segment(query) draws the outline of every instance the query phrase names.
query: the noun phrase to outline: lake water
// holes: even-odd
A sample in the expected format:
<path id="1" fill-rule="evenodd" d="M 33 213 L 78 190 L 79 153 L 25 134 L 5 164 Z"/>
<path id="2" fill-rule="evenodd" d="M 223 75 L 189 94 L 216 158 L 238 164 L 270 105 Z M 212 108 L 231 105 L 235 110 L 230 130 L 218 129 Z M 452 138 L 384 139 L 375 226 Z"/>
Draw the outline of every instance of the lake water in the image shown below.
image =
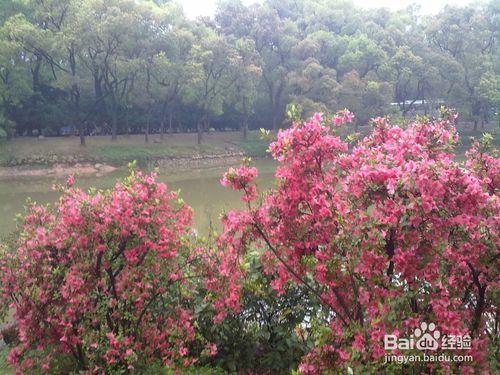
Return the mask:
<path id="1" fill-rule="evenodd" d="M 241 193 L 232 191 L 220 185 L 221 174 L 229 167 L 212 167 L 175 173 L 159 170 L 159 180 L 166 183 L 170 190 L 180 189 L 180 197 L 194 209 L 195 228 L 201 233 L 207 233 L 211 225 L 218 227 L 219 216 L 222 211 L 237 207 L 242 207 L 243 203 L 240 199 Z M 0 180 L 0 236 L 4 236 L 15 229 L 16 224 L 15 219 L 16 215 L 23 212 L 26 201 L 28 197 L 39 203 L 55 203 L 60 193 L 52 189 L 53 184 L 64 182 L 63 178 L 20 177 L 6 180 Z M 117 179 L 127 175 L 127 169 L 121 169 L 114 172 L 100 177 L 94 176 L 77 176 L 75 185 L 82 188 L 87 189 L 91 187 L 106 188 L 112 187 Z M 260 173 L 258 184 L 264 188 L 270 186 L 275 167 L 275 163 L 271 160 L 257 160 L 255 163 Z"/>

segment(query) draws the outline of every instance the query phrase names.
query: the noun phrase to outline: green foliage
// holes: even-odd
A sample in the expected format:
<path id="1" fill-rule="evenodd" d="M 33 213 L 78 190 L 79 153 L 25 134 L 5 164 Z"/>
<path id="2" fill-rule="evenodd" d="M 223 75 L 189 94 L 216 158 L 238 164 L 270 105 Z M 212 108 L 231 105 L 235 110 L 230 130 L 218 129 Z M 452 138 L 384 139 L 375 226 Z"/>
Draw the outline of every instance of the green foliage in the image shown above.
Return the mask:
<path id="1" fill-rule="evenodd" d="M 222 369 L 216 367 L 208 366 L 194 366 L 181 370 L 181 374 L 186 375 L 225 375 L 229 373 Z M 150 369 L 144 373 L 144 375 L 149 374 L 155 373 L 159 374 L 164 375 L 174 375 L 179 374 L 178 370 L 176 371 L 169 369 L 164 368 L 156 372 L 153 370 L 155 369 Z"/>
<path id="2" fill-rule="evenodd" d="M 241 312 L 228 317 L 218 325 L 213 325 L 211 312 L 207 311 L 207 316 L 199 320 L 200 328 L 206 340 L 217 344 L 219 354 L 209 362 L 230 372 L 240 372 L 250 370 L 260 373 L 288 373 L 297 366 L 298 362 L 312 344 L 312 337 L 301 336 L 297 333 L 305 318 L 315 313 L 304 292 L 297 288 L 289 288 L 283 295 L 279 295 L 270 285 L 273 276 L 264 274 L 259 260 L 260 252 L 256 250 L 249 253 L 244 260 L 248 275 L 244 285 Z"/>
<path id="3" fill-rule="evenodd" d="M 269 145 L 269 140 L 264 139 L 253 134 L 248 138 L 249 139 L 238 142 L 238 146 L 243 150 L 246 155 L 257 157 L 264 157 L 269 156 L 267 152 Z"/>
<path id="4" fill-rule="evenodd" d="M 412 7 L 396 12 L 384 10 L 362 10 L 348 2 L 324 0 L 277 1 L 267 0 L 258 5 L 246 6 L 238 1 L 221 1 L 213 19 L 190 20 L 184 17 L 180 3 L 167 1 L 79 0 L 53 0 L 49 1 L 6 1 L 0 7 L 0 110 L 14 126 L 12 130 L 17 135 L 32 134 L 57 135 L 63 126 L 72 126 L 84 134 L 106 134 L 197 130 L 201 133 L 210 129 L 241 129 L 245 138 L 248 129 L 269 128 L 277 129 L 288 125 L 286 104 L 292 102 L 299 106 L 301 118 L 318 111 L 328 113 L 333 108 L 349 108 L 356 113 L 356 126 L 368 124 L 370 118 L 398 111 L 406 119 L 419 114 L 436 116 L 438 106 L 444 103 L 457 109 L 465 120 L 487 122 L 499 117 L 499 51 L 497 43 L 498 7 L 491 3 L 462 7 L 449 6 L 436 16 L 422 17 Z"/>
<path id="5" fill-rule="evenodd" d="M 286 115 L 288 120 L 292 122 L 299 123 L 302 121 L 301 115 L 302 109 L 300 105 L 293 103 L 289 103 L 286 107 Z"/>
<path id="6" fill-rule="evenodd" d="M 8 364 L 6 359 L 9 351 L 10 349 L 6 346 L 2 347 L 4 348 L 0 348 L 0 375 L 4 375 L 11 374 L 12 370 Z"/>

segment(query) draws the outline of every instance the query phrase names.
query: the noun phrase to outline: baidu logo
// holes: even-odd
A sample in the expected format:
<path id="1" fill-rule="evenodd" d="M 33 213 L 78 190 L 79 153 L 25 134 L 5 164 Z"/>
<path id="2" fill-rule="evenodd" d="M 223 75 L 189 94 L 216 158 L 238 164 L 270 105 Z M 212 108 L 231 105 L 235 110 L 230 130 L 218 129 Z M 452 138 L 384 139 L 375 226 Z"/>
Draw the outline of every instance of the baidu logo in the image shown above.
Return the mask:
<path id="1" fill-rule="evenodd" d="M 417 327 L 409 338 L 399 338 L 395 335 L 384 335 L 384 349 L 389 350 L 406 350 L 417 349 L 423 351 L 435 351 L 439 349 L 471 349 L 471 337 L 468 335 L 461 336 L 453 335 L 442 335 L 434 323 L 421 322 L 421 324 Z"/>
<path id="2" fill-rule="evenodd" d="M 439 342 L 438 341 L 440 337 L 440 332 L 436 328 L 434 323 L 427 324 L 426 322 L 421 322 L 420 328 L 416 328 L 413 335 L 416 341 L 415 345 L 417 349 L 422 350 L 437 350 L 439 346 Z"/>

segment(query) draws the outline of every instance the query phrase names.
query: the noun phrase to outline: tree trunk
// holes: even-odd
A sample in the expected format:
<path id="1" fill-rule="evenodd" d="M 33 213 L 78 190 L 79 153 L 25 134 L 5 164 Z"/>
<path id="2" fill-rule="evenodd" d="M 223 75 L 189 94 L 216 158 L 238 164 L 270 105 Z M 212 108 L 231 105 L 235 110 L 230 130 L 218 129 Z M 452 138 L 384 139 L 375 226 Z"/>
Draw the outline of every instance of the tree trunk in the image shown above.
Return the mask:
<path id="1" fill-rule="evenodd" d="M 166 102 L 164 102 L 162 106 L 161 114 L 161 118 L 160 127 L 161 128 L 160 133 L 160 139 L 162 140 L 164 139 L 165 129 L 165 118 L 166 106 Z"/>
<path id="2" fill-rule="evenodd" d="M 32 86 L 33 92 L 32 99 L 33 97 L 32 107 L 29 120 L 30 124 L 30 128 L 27 134 L 31 135 L 34 128 L 37 128 L 39 133 L 38 135 L 41 135 L 41 132 L 38 113 L 38 103 L 40 92 L 40 71 L 42 63 L 42 56 L 37 54 L 36 57 L 35 67 L 32 71 Z"/>
<path id="3" fill-rule="evenodd" d="M 80 121 L 79 126 L 79 132 L 80 142 L 80 146 L 84 147 L 86 146 L 86 142 L 85 137 L 83 124 Z"/>
<path id="4" fill-rule="evenodd" d="M 266 79 L 271 107 L 272 123 L 272 128 L 275 133 L 277 133 L 279 129 L 280 123 L 279 125 L 280 116 L 279 112 L 280 104 L 282 100 L 282 94 L 284 87 L 284 82 L 280 82 L 276 90 L 275 89 L 275 85 L 271 82 Z"/>
<path id="5" fill-rule="evenodd" d="M 150 125 L 150 115 L 148 114 L 146 123 L 145 132 L 145 143 L 149 143 L 149 139 Z"/>
<path id="6" fill-rule="evenodd" d="M 244 96 L 243 101 L 243 111 L 242 134 L 243 140 L 247 140 L 248 126 L 248 115 L 246 98 Z"/>
<path id="7" fill-rule="evenodd" d="M 203 129 L 208 135 L 209 133 L 209 129 L 210 125 L 209 121 L 208 116 L 205 116 L 203 123 Z"/>
<path id="8" fill-rule="evenodd" d="M 169 134 L 173 134 L 173 114 L 171 110 L 169 112 Z"/>
<path id="9" fill-rule="evenodd" d="M 102 79 L 96 71 L 94 74 L 94 85 L 95 97 L 97 104 L 97 124 L 102 127 L 106 120 L 107 115 L 106 104 L 104 100 L 104 97 L 101 83 Z"/>
<path id="10" fill-rule="evenodd" d="M 126 134 L 128 135 L 130 134 L 129 119 L 129 113 L 127 107 L 125 107 L 125 124 Z"/>
<path id="11" fill-rule="evenodd" d="M 248 136 L 248 115 L 243 115 L 241 126 L 242 135 L 242 139 L 244 140 L 247 140 Z"/>
<path id="12" fill-rule="evenodd" d="M 163 115 L 163 113 L 161 117 L 160 128 L 161 128 L 160 135 L 160 139 L 163 140 L 164 140 L 165 128 L 165 120 Z"/>
<path id="13" fill-rule="evenodd" d="M 272 121 L 272 128 L 275 133 L 277 133 L 278 129 L 277 118 L 277 111 L 275 102 L 274 97 L 275 96 L 271 94 L 271 103 Z"/>
<path id="14" fill-rule="evenodd" d="M 86 145 L 85 138 L 85 132 L 84 125 L 80 117 L 80 93 L 78 85 L 76 82 L 73 82 L 71 90 L 71 94 L 73 105 L 73 123 L 77 125 L 78 131 L 79 131 L 80 145 L 84 147 Z M 74 46 L 72 43 L 70 50 L 69 57 L 71 73 L 74 80 L 77 74 L 76 67 L 76 56 Z"/>
<path id="15" fill-rule="evenodd" d="M 243 120 L 242 129 L 242 136 L 243 140 L 247 140 L 248 136 L 248 123 L 246 119 Z"/>
<path id="16" fill-rule="evenodd" d="M 198 145 L 201 145 L 203 136 L 203 118 L 202 118 L 198 120 L 197 125 L 197 141 Z"/>
<path id="17" fill-rule="evenodd" d="M 116 140 L 117 138 L 117 107 L 116 102 L 114 96 L 114 94 L 111 94 L 111 102 L 112 126 L 112 140 Z"/>
<path id="18" fill-rule="evenodd" d="M 80 145 L 81 146 L 85 147 L 86 146 L 84 125 L 80 118 L 79 99 L 80 96 L 78 88 L 75 83 L 73 86 L 74 105 L 73 112 L 73 123 L 77 125 L 78 131 L 79 131 Z"/>

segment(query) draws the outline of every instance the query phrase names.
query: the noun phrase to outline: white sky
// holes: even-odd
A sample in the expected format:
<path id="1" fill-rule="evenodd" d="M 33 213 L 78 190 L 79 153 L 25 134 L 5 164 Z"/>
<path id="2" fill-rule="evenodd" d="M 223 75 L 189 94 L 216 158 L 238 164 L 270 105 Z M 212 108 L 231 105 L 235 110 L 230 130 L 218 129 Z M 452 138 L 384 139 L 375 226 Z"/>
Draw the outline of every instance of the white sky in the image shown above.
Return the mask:
<path id="1" fill-rule="evenodd" d="M 436 13 L 447 4 L 464 5 L 470 3 L 472 0 L 352 0 L 357 5 L 366 8 L 371 8 L 386 7 L 395 10 L 403 8 L 413 3 L 420 4 L 422 13 Z M 212 16 L 215 11 L 217 0 L 177 0 L 182 5 L 187 16 L 194 19 L 199 16 Z M 248 4 L 259 2 L 259 0 L 243 0 L 243 3 Z"/>

